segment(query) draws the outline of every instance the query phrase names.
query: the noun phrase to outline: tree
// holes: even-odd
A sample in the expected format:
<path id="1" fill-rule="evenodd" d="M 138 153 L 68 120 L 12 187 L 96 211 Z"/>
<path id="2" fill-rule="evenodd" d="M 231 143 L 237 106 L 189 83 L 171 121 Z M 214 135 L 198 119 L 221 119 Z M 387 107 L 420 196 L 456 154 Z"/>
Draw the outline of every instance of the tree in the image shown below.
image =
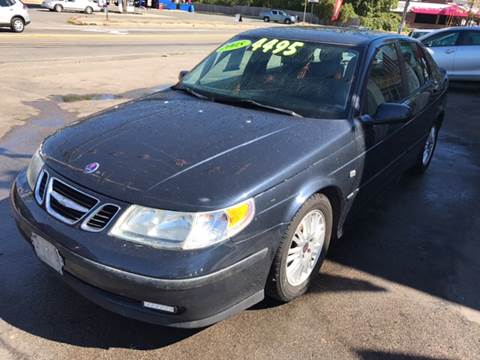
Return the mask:
<path id="1" fill-rule="evenodd" d="M 347 0 L 344 2 L 351 4 L 356 13 L 360 16 L 374 16 L 379 13 L 389 12 L 391 8 L 398 6 L 398 0 Z"/>
<path id="2" fill-rule="evenodd" d="M 351 24 L 354 19 L 358 19 L 359 17 L 357 13 L 355 11 L 352 4 L 348 3 L 345 3 L 342 7 L 341 9 L 339 21 L 343 24 Z"/>

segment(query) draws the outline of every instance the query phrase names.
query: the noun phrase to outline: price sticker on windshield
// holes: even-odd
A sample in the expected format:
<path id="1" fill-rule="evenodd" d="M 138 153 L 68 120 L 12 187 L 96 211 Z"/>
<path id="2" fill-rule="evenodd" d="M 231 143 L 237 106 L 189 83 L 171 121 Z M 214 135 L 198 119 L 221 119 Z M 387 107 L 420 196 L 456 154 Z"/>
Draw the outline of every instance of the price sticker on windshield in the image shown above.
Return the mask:
<path id="1" fill-rule="evenodd" d="M 287 40 L 274 39 L 262 38 L 252 44 L 252 50 L 253 52 L 261 50 L 264 53 L 271 52 L 276 55 L 291 56 L 297 54 L 300 49 L 304 46 L 303 42 L 294 41 L 294 42 Z"/>
<path id="2" fill-rule="evenodd" d="M 217 52 L 226 52 L 236 50 L 242 48 L 249 47 L 247 46 L 251 45 L 251 41 L 246 39 L 244 40 L 240 40 L 225 44 L 218 49 L 217 48 Z"/>

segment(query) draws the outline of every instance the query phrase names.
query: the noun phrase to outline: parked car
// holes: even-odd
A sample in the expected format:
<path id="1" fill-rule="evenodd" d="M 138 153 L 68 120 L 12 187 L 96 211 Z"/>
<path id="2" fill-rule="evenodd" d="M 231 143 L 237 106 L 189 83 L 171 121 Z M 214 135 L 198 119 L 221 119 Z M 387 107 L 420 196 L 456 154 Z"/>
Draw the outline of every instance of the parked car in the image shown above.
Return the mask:
<path id="1" fill-rule="evenodd" d="M 19 0 L 0 0 L 0 27 L 10 27 L 11 30 L 19 33 L 24 31 L 26 25 L 27 25 L 31 22 L 30 17 L 28 11 L 28 7 Z"/>
<path id="2" fill-rule="evenodd" d="M 27 170 L 19 173 L 11 189 L 11 203 L 18 227 L 39 257 L 80 293 L 105 308 L 136 319 L 176 327 L 203 327 L 228 317 L 261 301 L 266 294 L 285 303 L 303 294 L 318 273 L 333 237 L 340 237 L 345 223 L 390 181 L 409 169 L 424 173 L 431 161 L 444 116 L 448 80 L 419 41 L 404 36 L 331 29 L 272 28 L 251 30 L 236 36 L 214 51 L 190 72 L 183 72 L 176 86 L 94 115 L 56 132 L 45 140 L 34 155 Z"/>
<path id="3" fill-rule="evenodd" d="M 269 11 L 261 12 L 259 16 L 262 19 L 266 22 L 274 21 L 275 22 L 279 22 L 287 24 L 295 23 L 296 21 L 296 17 L 291 15 L 288 15 L 285 11 L 279 10 L 271 10 Z"/>
<path id="4" fill-rule="evenodd" d="M 413 30 L 409 32 L 408 36 L 415 38 L 418 38 L 428 34 L 436 30 L 434 29 L 413 29 Z"/>
<path id="5" fill-rule="evenodd" d="M 427 47 L 439 66 L 447 71 L 449 78 L 453 80 L 470 81 L 480 81 L 480 27 L 452 27 L 433 32 L 418 39 Z"/>
<path id="6" fill-rule="evenodd" d="M 51 11 L 61 12 L 64 11 L 69 11 L 84 12 L 91 15 L 95 11 L 101 11 L 101 6 L 100 8 L 98 4 L 91 0 L 46 0 L 42 3 L 42 7 L 49 9 Z"/>

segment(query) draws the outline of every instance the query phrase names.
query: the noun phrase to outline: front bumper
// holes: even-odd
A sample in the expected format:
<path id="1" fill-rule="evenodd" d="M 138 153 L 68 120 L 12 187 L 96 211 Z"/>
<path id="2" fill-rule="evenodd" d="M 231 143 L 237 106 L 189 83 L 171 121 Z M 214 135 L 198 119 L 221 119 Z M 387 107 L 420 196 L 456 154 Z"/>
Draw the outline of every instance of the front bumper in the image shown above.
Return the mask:
<path id="1" fill-rule="evenodd" d="M 232 264 L 212 271 L 204 270 L 200 276 L 173 278 L 161 278 L 125 270 L 123 263 L 116 266 L 102 262 L 92 254 L 88 256 L 75 251 L 83 241 L 91 241 L 79 230 L 69 227 L 50 216 L 36 203 L 23 173 L 18 176 L 11 189 L 11 202 L 17 225 L 24 238 L 29 242 L 33 232 L 56 246 L 64 262 L 62 279 L 77 291 L 100 306 L 125 316 L 148 322 L 166 326 L 189 328 L 203 327 L 227 318 L 261 301 L 265 295 L 263 291 L 272 260 L 272 253 L 267 245 L 273 239 L 278 237 L 279 229 L 273 229 L 251 240 L 257 245 L 255 251 Z M 175 314 L 143 307 L 143 301 L 175 307 Z M 72 237 L 76 237 L 77 245 L 72 247 Z M 197 256 L 205 257 L 205 253 Z M 258 244 L 263 244 L 259 249 Z"/>

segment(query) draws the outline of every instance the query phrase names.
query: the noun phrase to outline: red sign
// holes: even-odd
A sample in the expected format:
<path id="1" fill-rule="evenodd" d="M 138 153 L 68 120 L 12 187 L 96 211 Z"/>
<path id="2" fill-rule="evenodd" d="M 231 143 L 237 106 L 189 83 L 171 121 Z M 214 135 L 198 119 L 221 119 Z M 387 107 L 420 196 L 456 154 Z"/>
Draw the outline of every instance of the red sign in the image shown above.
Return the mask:
<path id="1" fill-rule="evenodd" d="M 343 3 L 343 0 L 335 0 L 335 4 L 333 10 L 331 21 L 337 21 L 340 15 L 340 11 Z"/>

